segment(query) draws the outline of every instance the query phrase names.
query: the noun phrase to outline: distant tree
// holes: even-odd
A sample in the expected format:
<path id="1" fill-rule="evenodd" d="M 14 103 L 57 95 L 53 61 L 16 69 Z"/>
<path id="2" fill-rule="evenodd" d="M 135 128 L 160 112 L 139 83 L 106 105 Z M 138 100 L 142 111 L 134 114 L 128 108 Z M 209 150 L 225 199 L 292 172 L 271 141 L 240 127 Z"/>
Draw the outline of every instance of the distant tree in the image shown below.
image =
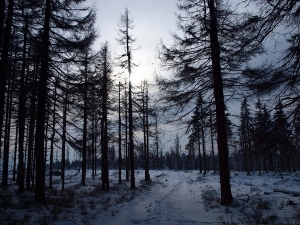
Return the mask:
<path id="1" fill-rule="evenodd" d="M 243 156 L 243 166 L 244 164 L 243 170 L 245 171 L 249 174 L 252 169 L 252 150 L 251 152 L 252 146 L 251 146 L 253 127 L 253 123 L 252 118 L 247 100 L 247 98 L 244 98 L 242 102 L 241 108 L 240 119 L 239 135 L 240 137 L 240 149 Z"/>
<path id="2" fill-rule="evenodd" d="M 159 147 L 160 139 L 159 137 L 161 132 L 160 133 L 158 125 L 159 117 L 158 112 L 154 112 L 155 124 L 155 129 L 154 133 L 155 137 L 155 144 L 156 160 L 156 168 L 157 170 L 161 168 L 162 166 L 162 161 L 160 159 Z"/>
<path id="3" fill-rule="evenodd" d="M 266 105 L 262 105 L 260 101 L 258 100 L 256 104 L 256 110 L 253 121 L 253 136 L 254 154 L 256 162 L 256 168 L 261 174 L 262 166 L 264 170 L 268 172 L 270 166 L 271 170 L 273 170 L 272 161 L 273 163 L 273 155 L 271 151 L 272 147 L 273 148 L 271 143 L 273 142 L 272 137 L 273 136 L 272 131 L 273 130 L 271 118 L 270 114 L 266 107 Z M 270 144 L 270 140 L 272 140 L 271 142 Z M 269 162 L 268 164 L 266 163 Z"/>
<path id="4" fill-rule="evenodd" d="M 292 133 L 291 128 L 286 115 L 284 111 L 283 110 L 283 106 L 281 100 L 279 100 L 275 108 L 275 112 L 273 118 L 274 123 L 273 130 L 274 142 L 276 151 L 275 153 L 276 155 L 278 151 L 279 153 L 279 158 L 277 167 L 281 171 L 286 170 L 291 171 L 291 161 L 293 149 L 292 142 L 291 137 L 292 139 Z"/>

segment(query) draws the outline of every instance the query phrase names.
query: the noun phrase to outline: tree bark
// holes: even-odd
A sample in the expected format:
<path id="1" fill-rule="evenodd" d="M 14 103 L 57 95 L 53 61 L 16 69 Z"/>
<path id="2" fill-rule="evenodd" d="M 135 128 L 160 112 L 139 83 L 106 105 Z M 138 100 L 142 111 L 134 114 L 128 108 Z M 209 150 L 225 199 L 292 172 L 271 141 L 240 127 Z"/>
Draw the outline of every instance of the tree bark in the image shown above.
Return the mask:
<path id="1" fill-rule="evenodd" d="M 122 130 L 121 132 L 121 84 L 119 81 L 119 103 L 118 107 L 119 106 L 118 110 L 119 116 L 119 155 L 118 159 L 119 173 L 119 184 L 122 184 L 121 170 L 122 164 L 121 146 L 122 139 L 121 134 Z"/>
<path id="2" fill-rule="evenodd" d="M 46 0 L 46 4 L 44 24 L 44 28 L 42 46 L 41 53 L 42 55 L 40 76 L 38 90 L 38 102 L 36 132 L 35 144 L 36 162 L 36 174 L 35 197 L 35 201 L 36 201 L 42 204 L 46 204 L 45 191 L 45 173 L 44 150 L 44 139 L 46 106 L 47 90 L 48 67 L 49 57 L 49 47 L 50 15 L 51 10 L 50 5 L 51 0 Z"/>

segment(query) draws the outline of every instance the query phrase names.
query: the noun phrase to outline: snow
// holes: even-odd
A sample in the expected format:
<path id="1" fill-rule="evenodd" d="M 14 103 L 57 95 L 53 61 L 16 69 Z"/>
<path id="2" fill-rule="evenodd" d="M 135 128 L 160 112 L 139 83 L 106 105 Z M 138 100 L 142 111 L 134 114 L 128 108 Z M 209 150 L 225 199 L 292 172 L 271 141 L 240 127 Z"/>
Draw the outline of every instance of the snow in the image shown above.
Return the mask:
<path id="1" fill-rule="evenodd" d="M 242 172 L 231 172 L 231 183 L 234 200 L 229 206 L 221 206 L 219 202 L 220 192 L 219 175 L 208 172 L 205 177 L 197 171 L 176 171 L 162 170 L 150 171 L 151 182 L 144 182 L 144 171 L 136 169 L 136 190 L 130 189 L 130 181 L 123 180 L 123 184 L 118 184 L 118 171 L 110 170 L 110 190 L 105 192 L 101 190 L 100 177 L 99 173 L 96 179 L 91 179 L 91 170 L 87 175 L 86 186 L 81 185 L 81 174 L 75 170 L 66 171 L 65 191 L 61 191 L 61 183 L 60 176 L 54 176 L 54 190 L 47 189 L 47 204 L 43 206 L 33 202 L 34 190 L 19 194 L 17 192 L 17 186 L 12 184 L 6 189 L 2 189 L 0 193 L 0 224 L 11 224 L 17 221 L 21 224 L 89 224 L 93 225 L 106 224 L 185 224 L 296 224 L 300 224 L 300 196 L 278 192 L 273 192 L 274 188 L 299 191 L 300 181 L 300 172 L 283 173 L 283 180 L 279 175 L 272 172 L 264 173 L 260 176 L 256 172 L 248 176 Z M 124 170 L 121 177 L 125 177 Z"/>

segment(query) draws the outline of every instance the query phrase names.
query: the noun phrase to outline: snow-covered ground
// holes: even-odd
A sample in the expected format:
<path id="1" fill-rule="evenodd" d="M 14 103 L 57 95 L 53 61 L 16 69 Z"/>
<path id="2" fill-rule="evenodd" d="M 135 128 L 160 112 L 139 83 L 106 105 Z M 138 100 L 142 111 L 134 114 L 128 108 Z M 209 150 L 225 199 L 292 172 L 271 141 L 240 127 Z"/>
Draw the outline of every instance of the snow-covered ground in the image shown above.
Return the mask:
<path id="1" fill-rule="evenodd" d="M 127 225 L 132 224 L 168 224 L 172 225 L 179 224 L 187 225 L 192 224 L 300 224 L 300 197 L 290 194 L 284 194 L 280 192 L 273 192 L 274 188 L 289 190 L 300 191 L 300 172 L 288 173 L 283 173 L 283 179 L 277 174 L 271 173 L 265 173 L 261 176 L 254 174 L 248 176 L 244 173 L 232 172 L 231 184 L 234 202 L 227 206 L 221 206 L 219 202 L 220 190 L 219 178 L 218 174 L 208 173 L 205 177 L 197 171 L 150 171 L 151 181 L 147 183 L 143 181 L 144 175 L 143 171 L 136 170 L 136 190 L 130 190 L 130 181 L 123 180 L 123 184 L 118 184 L 118 171 L 110 171 L 110 190 L 105 192 L 101 191 L 100 175 L 93 181 L 89 170 L 86 187 L 80 184 L 81 176 L 76 170 L 67 171 L 65 184 L 66 190 L 61 191 L 61 183 L 60 176 L 54 177 L 54 190 L 47 189 L 47 206 L 42 206 L 33 202 L 33 191 L 18 195 L 17 186 L 11 185 L 6 189 L 2 189 L 0 193 L 0 224 L 105 224 L 123 224 Z"/>

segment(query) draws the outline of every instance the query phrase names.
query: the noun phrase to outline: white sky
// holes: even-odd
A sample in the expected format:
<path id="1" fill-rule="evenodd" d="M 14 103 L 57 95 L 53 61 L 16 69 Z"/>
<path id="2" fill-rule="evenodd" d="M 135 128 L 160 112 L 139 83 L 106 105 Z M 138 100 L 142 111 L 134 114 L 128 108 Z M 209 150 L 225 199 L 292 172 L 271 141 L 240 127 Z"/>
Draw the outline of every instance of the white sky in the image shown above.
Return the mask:
<path id="1" fill-rule="evenodd" d="M 101 45 L 97 43 L 102 43 L 107 40 L 111 48 L 112 54 L 124 54 L 123 47 L 119 46 L 116 40 L 118 27 L 117 24 L 122 13 L 123 15 L 126 7 L 127 7 L 130 13 L 130 18 L 133 18 L 134 29 L 132 31 L 133 38 L 136 38 L 135 48 L 141 47 L 133 52 L 133 59 L 136 64 L 140 65 L 133 70 L 132 79 L 132 83 L 139 84 L 146 77 L 151 83 L 155 69 L 159 68 L 154 64 L 156 52 L 156 48 L 161 39 L 166 43 L 171 43 L 172 41 L 170 33 L 177 30 L 176 24 L 177 20 L 175 15 L 177 0 L 95 0 L 87 0 L 88 4 L 90 5 L 94 3 L 97 9 L 97 21 L 96 26 L 99 31 L 100 29 L 100 37 L 95 44 L 99 46 Z"/>
<path id="2" fill-rule="evenodd" d="M 95 4 L 97 11 L 97 17 L 96 28 L 99 30 L 100 36 L 96 42 L 95 47 L 99 49 L 101 43 L 108 41 L 113 56 L 119 55 L 124 53 L 123 47 L 118 44 L 116 40 L 118 27 L 117 24 L 119 22 L 121 14 L 124 14 L 125 8 L 126 6 L 129 10 L 130 16 L 133 20 L 134 29 L 132 30 L 132 34 L 136 41 L 133 47 L 138 49 L 133 52 L 133 57 L 134 63 L 138 64 L 139 66 L 133 69 L 132 78 L 133 84 L 138 85 L 146 78 L 149 83 L 153 83 L 155 70 L 156 70 L 162 73 L 159 69 L 156 58 L 158 43 L 159 45 L 161 39 L 165 44 L 170 45 L 173 43 L 171 32 L 177 32 L 177 19 L 175 13 L 177 10 L 177 0 L 87 0 L 87 4 L 90 5 Z M 169 150 L 170 146 L 174 146 L 174 140 L 177 132 L 173 132 L 178 129 L 176 129 L 166 126 L 162 143 L 164 150 Z M 181 139 L 183 151 L 187 140 Z M 170 133 L 167 131 L 173 131 Z"/>

